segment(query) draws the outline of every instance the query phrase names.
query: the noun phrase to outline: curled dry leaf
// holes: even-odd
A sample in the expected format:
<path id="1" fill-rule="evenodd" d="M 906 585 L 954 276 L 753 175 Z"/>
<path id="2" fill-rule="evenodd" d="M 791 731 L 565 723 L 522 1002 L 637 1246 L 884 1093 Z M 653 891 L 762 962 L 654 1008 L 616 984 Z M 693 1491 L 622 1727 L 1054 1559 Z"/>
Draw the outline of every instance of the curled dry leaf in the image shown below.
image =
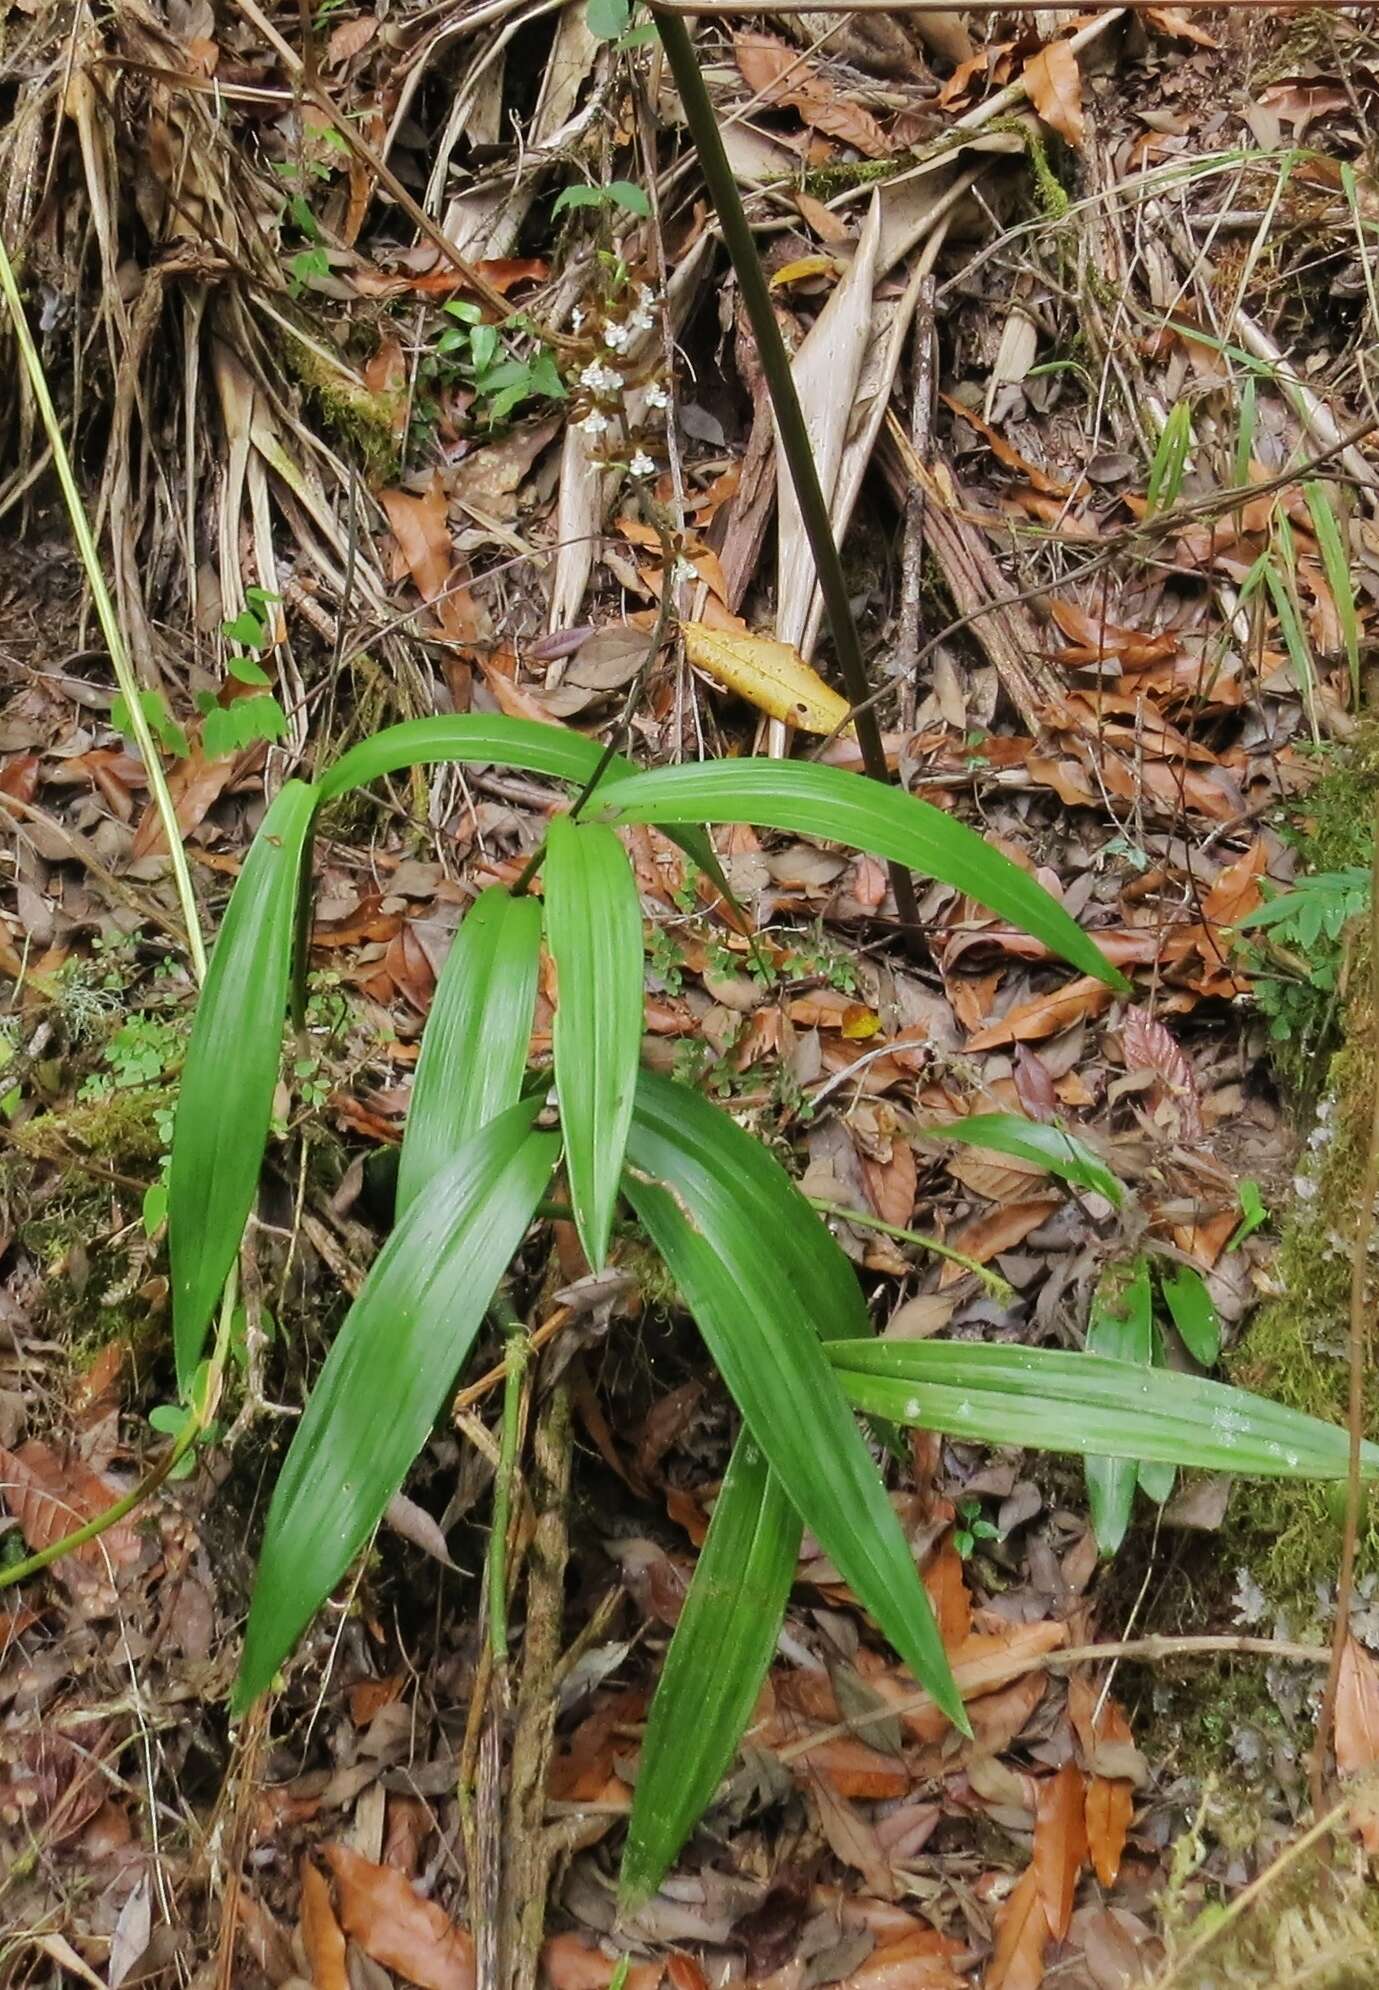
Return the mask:
<path id="1" fill-rule="evenodd" d="M 617 1961 L 573 1932 L 554 1936 L 546 1942 L 541 1954 L 542 1976 L 550 1990 L 607 1990 L 617 1967 Z M 633 1964 L 625 1976 L 625 1990 L 655 1990 L 663 1975 L 663 1964 L 655 1962 Z"/>
<path id="2" fill-rule="evenodd" d="M 1085 129 L 1082 105 L 1081 78 L 1076 56 L 1068 42 L 1060 40 L 1047 45 L 1025 65 L 1022 80 L 1031 101 L 1045 123 L 1073 146 L 1081 145 Z"/>
<path id="3" fill-rule="evenodd" d="M 806 123 L 854 148 L 870 159 L 883 157 L 894 149 L 873 117 L 859 105 L 836 90 L 826 77 L 791 47 L 763 33 L 746 33 L 734 36 L 734 54 L 747 85 L 767 103 L 795 108 Z"/>
<path id="4" fill-rule="evenodd" d="M 1088 1848 L 1096 1876 L 1104 1888 L 1113 1887 L 1118 1874 L 1134 1803 L 1132 1782 L 1127 1778 L 1114 1778 L 1092 1773 L 1087 1783 L 1085 1813 Z M 1078 1671 L 1069 1681 L 1068 1710 L 1086 1760 L 1096 1760 L 1100 1749 L 1133 1743 L 1132 1731 L 1122 1709 L 1109 1697 L 1097 1715 L 1098 1689 L 1084 1674 Z"/>
<path id="5" fill-rule="evenodd" d="M 343 1844 L 333 1843 L 323 1849 L 337 1881 L 342 1927 L 375 1961 L 403 1975 L 424 1990 L 475 1990 L 474 1944 L 468 1933 L 456 1927 L 437 1904 L 422 1897 L 400 1871 L 373 1863 Z"/>
<path id="6" fill-rule="evenodd" d="M 964 1255 L 983 1265 L 1003 1252 L 1015 1248 L 1058 1207 L 1059 1197 L 1043 1195 L 993 1208 L 962 1225 L 945 1240 Z M 940 1288 L 968 1275 L 960 1264 L 945 1260 L 940 1277 Z"/>
<path id="7" fill-rule="evenodd" d="M 1002 1909 L 997 1921 L 995 1948 L 984 1981 L 984 1990 L 1037 1990 L 1044 1980 L 1044 1957 L 1051 1932 L 1034 1864 L 1029 1866 Z"/>
<path id="8" fill-rule="evenodd" d="M 1001 1020 L 979 1031 L 968 1040 L 967 1050 L 983 1050 L 1020 1042 L 1040 1040 L 1056 1034 L 1075 1022 L 1102 1012 L 1112 1000 L 1112 991 L 1092 977 L 1080 977 L 1057 990 L 1017 1005 Z"/>
<path id="9" fill-rule="evenodd" d="M 751 634 L 717 630 L 703 623 L 688 622 L 681 625 L 688 661 L 709 674 L 715 681 L 772 717 L 799 729 L 822 735 L 833 731 L 847 720 L 848 702 L 831 689 L 793 646 Z"/>

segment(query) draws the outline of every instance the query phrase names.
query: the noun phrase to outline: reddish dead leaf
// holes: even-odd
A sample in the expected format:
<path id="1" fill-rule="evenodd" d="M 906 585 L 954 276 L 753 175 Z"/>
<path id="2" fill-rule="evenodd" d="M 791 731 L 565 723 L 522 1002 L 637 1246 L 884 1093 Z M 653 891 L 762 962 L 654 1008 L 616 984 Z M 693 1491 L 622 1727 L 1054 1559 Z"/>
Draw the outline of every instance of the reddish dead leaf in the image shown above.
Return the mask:
<path id="1" fill-rule="evenodd" d="M 399 489 L 385 489 L 378 495 L 414 582 L 424 599 L 431 601 L 446 587 L 454 562 L 454 552 L 450 533 L 447 495 L 437 473 L 423 496 Z"/>
<path id="2" fill-rule="evenodd" d="M 1044 1779 L 1039 1786 L 1033 1867 L 1050 1930 L 1060 1942 L 1066 1937 L 1078 1881 L 1087 1857 L 1084 1778 L 1075 1763 L 1068 1762 L 1054 1776 Z"/>
<path id="3" fill-rule="evenodd" d="M 618 1965 L 617 1958 L 608 1956 L 573 1932 L 551 1937 L 541 1951 L 542 1974 L 550 1990 L 607 1990 Z M 625 1979 L 626 1990 L 655 1990 L 662 1977 L 664 1965 L 658 1962 L 634 1964 L 627 1972 Z"/>
<path id="4" fill-rule="evenodd" d="M 437 1904 L 420 1896 L 403 1874 L 390 1867 L 375 1864 L 341 1843 L 331 1843 L 322 1848 L 337 1880 L 342 1927 L 375 1961 L 402 1974 L 425 1990 L 475 1990 L 474 1945 L 468 1933 L 457 1928 Z"/>
<path id="5" fill-rule="evenodd" d="M 1029 98 L 1045 123 L 1074 147 L 1081 145 L 1085 129 L 1082 105 L 1081 78 L 1075 54 L 1067 41 L 1059 40 L 1047 45 L 1025 65 L 1022 76 Z"/>
<path id="6" fill-rule="evenodd" d="M 1152 635 L 1111 622 L 1102 613 L 1092 613 L 1070 598 L 1056 598 L 1050 602 L 1050 615 L 1072 646 L 1060 654 L 1060 661 L 1070 665 L 1090 663 L 1114 657 L 1128 668 L 1141 668 L 1177 655 L 1181 638 L 1174 632 L 1162 632 Z"/>
<path id="7" fill-rule="evenodd" d="M 990 1049 L 1012 1043 L 1039 1040 L 1056 1034 L 1072 1023 L 1101 1013 L 1112 1001 L 1112 992 L 1105 984 L 1089 976 L 1079 978 L 1059 989 L 1015 1006 L 999 1021 L 978 1032 L 968 1040 L 968 1050 Z"/>
<path id="8" fill-rule="evenodd" d="M 709 1990 L 709 1983 L 705 1972 L 694 1958 L 683 1953 L 671 1952 L 666 1961 L 665 1970 L 673 1990 Z"/>
<path id="9" fill-rule="evenodd" d="M 1029 1866 L 997 1917 L 995 1948 L 984 1979 L 984 1990 L 1038 1990 L 1044 1979 L 1044 1958 L 1050 1931 L 1034 1865 Z"/>
<path id="10" fill-rule="evenodd" d="M 349 1690 L 348 1701 L 351 1720 L 358 1729 L 368 1726 L 382 1708 L 399 1697 L 405 1675 L 399 1671 L 381 1679 L 357 1681 Z"/>
<path id="11" fill-rule="evenodd" d="M 197 748 L 191 754 L 177 762 L 168 776 L 167 784 L 174 803 L 177 823 L 184 835 L 199 825 L 245 763 L 245 756 L 234 754 L 210 761 L 205 760 Z M 134 859 L 167 853 L 167 842 L 158 810 L 151 802 L 144 811 L 132 841 L 130 855 Z"/>
<path id="12" fill-rule="evenodd" d="M 1175 1116 L 1181 1139 L 1190 1141 L 1201 1140 L 1204 1132 L 1199 1091 L 1191 1064 L 1167 1027 L 1142 1007 L 1129 1008 L 1121 1031 L 1122 1047 L 1128 1072 L 1150 1071 L 1157 1081 L 1150 1096 L 1155 1119 L 1163 1123 L 1165 1108 Z"/>
<path id="13" fill-rule="evenodd" d="M 1107 1890 L 1115 1884 L 1133 1811 L 1133 1787 L 1130 1779 L 1093 1775 L 1087 1781 L 1085 1819 L 1088 1848 L 1098 1880 Z M 1100 1691 L 1084 1673 L 1078 1672 L 1069 1680 L 1068 1697 L 1069 1714 L 1085 1758 L 1091 1761 L 1106 1744 L 1134 1744 L 1131 1727 L 1118 1703 L 1109 1698 L 1094 1721 Z"/>
<path id="14" fill-rule="evenodd" d="M 1342 1775 L 1372 1774 L 1379 1762 L 1379 1670 L 1353 1636 L 1347 1638 L 1341 1661 L 1335 1713 L 1334 1742 L 1337 1766 Z M 1379 1812 L 1371 1806 L 1356 1806 L 1352 1818 L 1369 1853 L 1379 1853 Z"/>
<path id="15" fill-rule="evenodd" d="M 1018 1098 L 1029 1117 L 1042 1122 L 1050 1121 L 1056 1116 L 1059 1101 L 1052 1076 L 1039 1055 L 1020 1044 L 1016 1046 L 1014 1082 Z"/>
<path id="16" fill-rule="evenodd" d="M 119 1497 L 105 1481 L 77 1459 L 64 1460 L 42 1441 L 29 1440 L 12 1453 L 0 1446 L 0 1492 L 8 1509 L 18 1521 L 29 1551 L 38 1553 L 107 1510 Z M 130 1521 L 121 1520 L 56 1564 L 60 1573 L 68 1559 L 101 1569 L 129 1567 L 141 1558 L 141 1541 Z"/>
<path id="17" fill-rule="evenodd" d="M 972 1623 L 972 1600 L 965 1581 L 964 1565 L 950 1534 L 925 1570 L 923 1578 L 946 1650 L 952 1651 L 960 1647 L 970 1634 Z"/>
<path id="18" fill-rule="evenodd" d="M 1013 1202 L 986 1212 L 959 1226 L 944 1242 L 983 1265 L 1001 1253 L 1018 1245 L 1058 1207 L 1059 1197 L 1045 1196 Z M 968 1275 L 959 1263 L 945 1261 L 940 1277 L 940 1289 Z"/>
<path id="19" fill-rule="evenodd" d="M 972 81 L 997 65 L 1015 47 L 1013 42 L 993 43 L 979 50 L 956 66 L 953 73 L 944 83 L 939 93 L 938 102 L 941 107 L 950 108 L 962 99 Z"/>
<path id="20" fill-rule="evenodd" d="M 1263 839 L 1258 839 L 1244 855 L 1221 871 L 1203 900 L 1202 911 L 1207 921 L 1219 926 L 1233 925 L 1256 907 L 1262 899 L 1258 880 L 1267 872 L 1268 855 Z"/>
<path id="21" fill-rule="evenodd" d="M 993 427 L 963 403 L 943 394 L 939 396 L 958 417 L 981 435 L 999 461 L 1008 468 L 1025 478 L 1038 490 L 1051 497 L 1064 498 L 1070 494 L 1070 486 L 1051 476 L 1026 458 Z"/>
<path id="22" fill-rule="evenodd" d="M 300 1927 L 302 1943 L 310 1971 L 313 1990 L 350 1990 L 346 1966 L 346 1942 L 334 1912 L 327 1883 L 318 1868 L 309 1859 L 303 1862 L 301 1881 Z"/>
<path id="23" fill-rule="evenodd" d="M 33 753 L 16 753 L 0 758 L 0 795 L 12 797 L 24 803 L 32 802 L 37 791 L 40 761 L 38 755 Z"/>

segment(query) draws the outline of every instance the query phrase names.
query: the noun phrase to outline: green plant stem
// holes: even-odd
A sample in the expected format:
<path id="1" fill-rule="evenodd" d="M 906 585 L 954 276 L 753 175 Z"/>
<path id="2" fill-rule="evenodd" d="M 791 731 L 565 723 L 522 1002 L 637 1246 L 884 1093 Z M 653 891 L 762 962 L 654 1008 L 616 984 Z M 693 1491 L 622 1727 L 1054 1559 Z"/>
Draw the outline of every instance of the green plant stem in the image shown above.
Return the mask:
<path id="1" fill-rule="evenodd" d="M 810 1206 L 819 1212 L 915 1245 L 956 1264 L 977 1277 L 995 1298 L 1006 1301 L 1013 1297 L 1013 1289 L 1005 1279 L 971 1257 L 929 1235 L 891 1224 L 867 1212 L 815 1197 L 804 1197 Z"/>
<path id="2" fill-rule="evenodd" d="M 237 1295 L 237 1275 L 233 1270 L 225 1286 L 216 1341 L 201 1398 L 163 1458 L 132 1490 L 87 1523 L 20 1562 L 0 1570 L 0 1590 L 17 1584 L 97 1539 L 139 1507 L 162 1485 L 207 1429 L 218 1403 Z"/>
<path id="3" fill-rule="evenodd" d="M 53 459 L 101 631 L 106 643 L 120 691 L 130 714 L 130 728 L 144 763 L 152 797 L 164 833 L 196 980 L 205 979 L 206 955 L 190 872 L 160 754 L 143 708 L 141 688 L 133 668 L 110 594 L 39 354 L 30 331 L 16 277 L 3 240 L 0 235 L 0 282 L 21 356 L 53 453 Z"/>
<path id="4" fill-rule="evenodd" d="M 499 1461 L 496 1474 L 488 1552 L 489 1646 L 495 1666 L 502 1669 L 508 1658 L 507 1585 L 507 1540 L 529 1346 L 526 1330 L 504 1298 L 494 1303 L 493 1311 L 506 1335 L 505 1373 Z"/>
<path id="5" fill-rule="evenodd" d="M 883 784 L 890 784 L 885 753 L 845 576 L 787 354 L 774 311 L 768 285 L 685 22 L 652 0 L 651 9 L 673 75 L 754 334 L 781 444 L 790 472 L 853 715 L 865 772 Z M 888 867 L 899 919 L 913 939 L 919 930 L 918 905 L 909 871 L 893 861 Z"/>

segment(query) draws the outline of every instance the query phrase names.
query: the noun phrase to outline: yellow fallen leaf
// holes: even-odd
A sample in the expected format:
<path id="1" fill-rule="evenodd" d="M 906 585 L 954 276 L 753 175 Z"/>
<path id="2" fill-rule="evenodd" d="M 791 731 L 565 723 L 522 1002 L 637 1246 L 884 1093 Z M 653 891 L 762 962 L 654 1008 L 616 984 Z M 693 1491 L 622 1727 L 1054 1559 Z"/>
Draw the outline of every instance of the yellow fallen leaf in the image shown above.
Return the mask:
<path id="1" fill-rule="evenodd" d="M 831 733 L 847 719 L 848 702 L 831 689 L 791 645 L 743 632 L 719 630 L 704 623 L 686 622 L 681 625 L 688 660 L 723 686 L 770 716 L 804 731 L 821 734 Z"/>
<path id="2" fill-rule="evenodd" d="M 786 264 L 771 277 L 771 289 L 784 287 L 796 282 L 833 273 L 836 267 L 832 258 L 822 254 L 814 254 L 797 259 Z"/>

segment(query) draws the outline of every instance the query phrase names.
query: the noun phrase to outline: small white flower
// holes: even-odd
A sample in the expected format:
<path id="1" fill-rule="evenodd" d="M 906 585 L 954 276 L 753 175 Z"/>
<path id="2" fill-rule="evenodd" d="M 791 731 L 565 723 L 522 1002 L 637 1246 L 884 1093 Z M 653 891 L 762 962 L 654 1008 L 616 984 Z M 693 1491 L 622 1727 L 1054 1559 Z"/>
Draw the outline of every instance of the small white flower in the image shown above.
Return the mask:
<path id="1" fill-rule="evenodd" d="M 649 309 L 657 302 L 657 294 L 653 287 L 644 283 L 637 285 L 637 302 L 640 309 Z"/>
<path id="2" fill-rule="evenodd" d="M 672 573 L 672 585 L 677 587 L 687 585 L 696 581 L 699 577 L 695 568 L 689 561 L 682 557 L 677 557 Z"/>
<path id="3" fill-rule="evenodd" d="M 579 376 L 580 384 L 594 393 L 613 395 L 620 393 L 623 384 L 621 374 L 615 369 L 595 359 L 584 367 Z"/>
<path id="4" fill-rule="evenodd" d="M 638 477 L 646 477 L 654 475 L 658 469 L 655 462 L 646 452 L 639 449 L 633 457 L 629 465 L 629 474 Z"/>
<path id="5" fill-rule="evenodd" d="M 625 350 L 632 335 L 630 324 L 614 322 L 605 326 L 603 336 L 605 345 L 614 351 L 621 352 Z"/>
<path id="6" fill-rule="evenodd" d="M 670 407 L 670 398 L 666 389 L 658 383 L 653 383 L 646 390 L 646 402 L 649 408 L 665 411 Z"/>
<path id="7" fill-rule="evenodd" d="M 582 326 L 586 316 L 584 309 L 576 304 L 572 309 L 571 316 L 572 324 L 575 330 L 579 330 Z"/>
<path id="8" fill-rule="evenodd" d="M 592 437 L 596 437 L 606 431 L 610 425 L 609 418 L 598 409 L 594 409 L 580 422 L 579 426 L 584 433 Z"/>

